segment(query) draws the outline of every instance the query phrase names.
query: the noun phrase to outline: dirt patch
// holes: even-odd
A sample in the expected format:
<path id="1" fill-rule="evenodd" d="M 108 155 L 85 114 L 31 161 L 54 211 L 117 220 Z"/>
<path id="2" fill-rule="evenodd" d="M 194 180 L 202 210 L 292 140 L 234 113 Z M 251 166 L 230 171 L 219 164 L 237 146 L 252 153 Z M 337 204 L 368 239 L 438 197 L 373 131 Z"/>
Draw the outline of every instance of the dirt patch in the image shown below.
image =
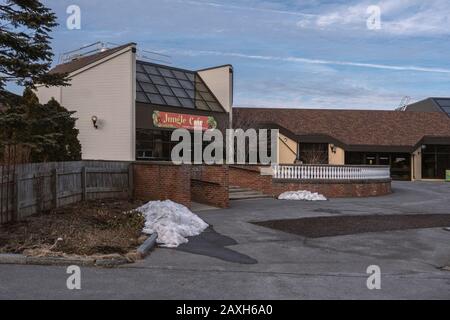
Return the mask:
<path id="1" fill-rule="evenodd" d="M 253 224 L 286 232 L 295 234 L 310 238 L 315 238 L 355 234 L 373 232 L 377 232 L 401 230 L 429 228 L 446 227 L 450 226 L 450 214 L 416 214 L 414 215 L 385 215 L 357 216 L 319 217 L 295 219 L 265 221 L 263 222 L 252 222 Z"/>
<path id="2" fill-rule="evenodd" d="M 132 210 L 140 206 L 141 202 L 131 202 L 119 200 L 108 200 L 89 201 L 67 206 L 53 210 L 45 214 L 33 216 L 23 221 L 0 226 L 0 253 L 49 252 L 79 255 L 125 254 L 136 249 L 142 241 L 141 233 L 144 223 L 144 218 Z"/>

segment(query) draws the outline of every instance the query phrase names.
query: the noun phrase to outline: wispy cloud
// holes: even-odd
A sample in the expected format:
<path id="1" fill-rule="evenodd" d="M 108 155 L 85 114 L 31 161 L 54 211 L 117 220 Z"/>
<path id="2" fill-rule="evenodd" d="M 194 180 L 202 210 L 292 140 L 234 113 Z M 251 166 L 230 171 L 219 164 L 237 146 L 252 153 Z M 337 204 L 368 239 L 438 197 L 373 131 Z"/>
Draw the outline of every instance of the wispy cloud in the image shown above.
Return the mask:
<path id="1" fill-rule="evenodd" d="M 359 29 L 362 30 L 366 29 L 366 21 L 369 16 L 367 12 L 367 8 L 372 5 L 377 5 L 381 10 L 381 26 L 380 33 L 402 36 L 443 35 L 450 34 L 450 3 L 446 0 L 429 0 L 425 2 L 418 0 L 398 0 L 394 1 L 390 0 L 374 1 L 365 0 L 351 5 L 340 5 L 318 16 L 303 17 L 296 25 L 301 28 L 314 28 L 323 29 L 342 28 L 355 30 Z"/>
<path id="2" fill-rule="evenodd" d="M 271 13 L 282 14 L 294 16 L 308 17 L 309 18 L 318 17 L 318 15 L 314 14 L 295 11 L 287 10 L 283 10 L 267 8 L 254 6 L 255 7 L 248 7 L 235 5 L 228 3 L 225 4 L 216 2 L 206 1 L 184 0 L 167 0 L 165 1 L 179 2 L 177 3 L 190 4 L 200 6 L 206 6 L 219 8 L 224 9 L 240 10 L 247 11 L 253 11 Z"/>
<path id="3" fill-rule="evenodd" d="M 314 59 L 299 57 L 295 57 L 289 56 L 285 57 L 281 56 L 255 55 L 233 52 L 208 51 L 196 50 L 182 50 L 173 49 L 165 51 L 173 54 L 195 56 L 221 56 L 236 57 L 240 58 L 261 60 L 276 61 L 281 61 L 297 63 L 301 63 L 321 65 L 347 66 L 352 67 L 378 69 L 397 71 L 409 71 L 418 72 L 437 73 L 450 74 L 450 69 L 416 66 L 389 65 L 385 64 L 355 62 Z"/>

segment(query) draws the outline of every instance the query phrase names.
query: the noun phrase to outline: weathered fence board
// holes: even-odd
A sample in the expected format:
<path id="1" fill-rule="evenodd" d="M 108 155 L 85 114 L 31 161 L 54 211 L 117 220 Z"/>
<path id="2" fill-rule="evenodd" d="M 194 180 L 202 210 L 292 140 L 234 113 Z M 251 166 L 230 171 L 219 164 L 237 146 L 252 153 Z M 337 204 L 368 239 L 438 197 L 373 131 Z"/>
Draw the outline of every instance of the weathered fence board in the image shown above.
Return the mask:
<path id="1" fill-rule="evenodd" d="M 2 180 L 0 176 L 0 224 L 17 219 L 22 219 L 39 212 L 85 200 L 107 198 L 128 198 L 132 193 L 132 177 L 129 162 L 91 161 L 79 161 L 75 162 L 46 163 L 17 165 L 14 175 L 6 175 Z"/>

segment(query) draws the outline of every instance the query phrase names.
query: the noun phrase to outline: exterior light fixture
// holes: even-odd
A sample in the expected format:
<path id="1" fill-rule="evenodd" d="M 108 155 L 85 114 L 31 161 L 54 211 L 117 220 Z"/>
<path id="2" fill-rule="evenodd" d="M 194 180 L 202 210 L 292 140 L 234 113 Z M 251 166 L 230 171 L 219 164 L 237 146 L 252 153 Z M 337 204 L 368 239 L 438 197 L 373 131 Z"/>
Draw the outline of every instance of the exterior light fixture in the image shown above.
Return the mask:
<path id="1" fill-rule="evenodd" d="M 98 121 L 98 117 L 94 115 L 94 117 L 93 115 L 91 119 L 93 124 L 93 125 L 95 129 L 98 129 L 98 123 L 97 125 Z"/>

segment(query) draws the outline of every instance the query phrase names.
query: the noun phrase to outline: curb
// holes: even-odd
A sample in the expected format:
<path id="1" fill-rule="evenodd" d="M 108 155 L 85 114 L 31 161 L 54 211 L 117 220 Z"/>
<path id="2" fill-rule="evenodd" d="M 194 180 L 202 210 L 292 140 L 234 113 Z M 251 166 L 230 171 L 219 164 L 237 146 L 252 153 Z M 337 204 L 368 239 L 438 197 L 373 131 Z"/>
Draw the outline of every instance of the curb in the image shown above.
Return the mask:
<path id="1" fill-rule="evenodd" d="M 157 238 L 158 238 L 158 234 L 155 232 L 137 249 L 137 253 L 140 259 L 142 259 L 146 257 L 151 250 L 155 247 Z"/>
<path id="2" fill-rule="evenodd" d="M 28 256 L 21 254 L 0 254 L 0 264 L 19 265 L 35 265 L 58 266 L 67 266 L 71 265 L 86 266 L 108 268 L 113 268 L 133 262 L 134 259 L 130 260 L 123 256 L 95 257 L 76 257 L 78 256 L 70 257 L 42 257 Z M 156 245 L 156 241 L 158 237 L 158 233 L 154 233 L 139 247 L 135 253 L 138 260 L 145 258 Z"/>
<path id="3" fill-rule="evenodd" d="M 110 268 L 117 267 L 121 265 L 127 264 L 130 262 L 124 257 L 118 257 L 101 259 L 89 258 L 81 258 L 59 257 L 37 257 L 27 256 L 20 254 L 0 254 L 0 264 L 13 265 L 30 265 L 53 266 L 67 266 L 72 265 L 97 267 Z"/>

